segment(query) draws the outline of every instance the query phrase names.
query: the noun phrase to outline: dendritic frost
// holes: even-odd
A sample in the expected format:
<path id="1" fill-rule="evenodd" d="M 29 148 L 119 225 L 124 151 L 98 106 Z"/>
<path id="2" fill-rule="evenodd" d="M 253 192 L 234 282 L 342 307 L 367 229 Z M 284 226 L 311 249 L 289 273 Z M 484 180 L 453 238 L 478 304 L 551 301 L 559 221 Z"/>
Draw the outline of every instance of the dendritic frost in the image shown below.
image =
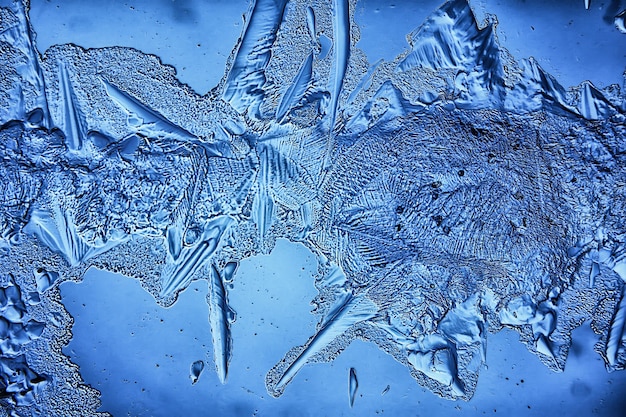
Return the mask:
<path id="1" fill-rule="evenodd" d="M 266 374 L 267 391 L 278 398 L 305 364 L 332 360 L 356 338 L 374 343 L 407 367 L 417 382 L 444 398 L 469 400 L 477 387 L 479 372 L 488 359 L 487 337 L 505 327 L 517 330 L 523 343 L 554 371 L 564 369 L 573 330 L 588 320 L 599 338 L 596 348 L 610 371 L 626 368 L 626 98 L 615 84 L 601 90 L 588 82 L 566 90 L 533 59 L 517 61 L 497 43 L 494 20 L 479 24 L 466 0 L 448 1 L 407 37 L 410 46 L 393 61 L 370 65 L 357 47 L 360 32 L 354 21 L 355 1 L 294 1 L 256 0 L 248 13 L 242 37 L 233 50 L 222 82 L 204 97 L 177 81 L 174 70 L 152 56 L 130 48 L 83 49 L 75 45 L 57 45 L 39 55 L 24 2 L 14 0 L 0 10 L 0 303 L 0 405 L 27 415 L 97 416 L 98 393 L 83 383 L 77 369 L 60 351 L 70 341 L 72 320 L 60 302 L 59 283 L 79 279 L 92 266 L 133 277 L 165 307 L 176 302 L 177 294 L 195 280 L 206 279 L 215 370 L 223 384 L 237 342 L 230 333 L 236 316 L 228 301 L 228 289 L 236 284 L 239 261 L 271 250 L 279 237 L 302 243 L 317 257 L 315 312 L 320 318 L 315 334 L 291 350 Z M 349 401 L 353 405 L 358 385 L 355 369 L 349 369 Z M 194 384 L 206 366 L 202 360 L 191 364 L 189 377 Z"/>

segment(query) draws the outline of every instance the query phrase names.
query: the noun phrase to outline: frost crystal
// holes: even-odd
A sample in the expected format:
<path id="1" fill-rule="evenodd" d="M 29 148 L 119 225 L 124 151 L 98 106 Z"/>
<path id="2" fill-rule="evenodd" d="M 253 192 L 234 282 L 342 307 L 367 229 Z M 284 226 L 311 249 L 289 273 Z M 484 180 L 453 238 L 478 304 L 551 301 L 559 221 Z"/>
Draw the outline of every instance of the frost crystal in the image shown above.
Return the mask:
<path id="1" fill-rule="evenodd" d="M 409 36 L 410 49 L 393 60 L 370 67 L 359 48 L 353 1 L 256 1 L 248 14 L 243 35 L 234 49 L 222 82 L 204 97 L 177 81 L 174 71 L 155 57 L 130 48 L 114 47 L 86 50 L 74 45 L 56 45 L 40 56 L 34 45 L 26 7 L 19 0 L 0 10 L 0 194 L 0 252 L 0 403 L 8 410 L 45 410 L 44 415 L 97 415 L 99 393 L 83 384 L 77 368 L 60 351 L 70 341 L 72 321 L 60 301 L 59 283 L 79 279 L 92 266 L 137 278 L 162 306 L 169 306 L 193 280 L 206 279 L 215 368 L 221 382 L 226 382 L 234 341 L 230 333 L 236 317 L 227 297 L 241 259 L 270 251 L 279 237 L 302 243 L 318 258 L 316 313 L 322 315 L 315 334 L 288 352 L 266 375 L 268 393 L 278 398 L 307 363 L 332 360 L 356 338 L 372 342 L 406 366 L 418 383 L 447 399 L 471 399 L 486 355 L 487 335 L 506 327 L 517 330 L 523 343 L 551 369 L 564 369 L 573 330 L 587 320 L 601 340 L 596 347 L 610 371 L 626 367 L 625 298 L 626 264 L 626 99 L 614 85 L 602 90 L 587 82 L 567 91 L 533 59 L 516 62 L 496 41 L 493 23 L 480 28 L 466 0 L 446 2 Z M 355 369 L 350 368 L 350 405 L 354 404 L 358 385 Z M 201 359 L 191 365 L 189 377 L 194 384 L 205 367 Z"/>

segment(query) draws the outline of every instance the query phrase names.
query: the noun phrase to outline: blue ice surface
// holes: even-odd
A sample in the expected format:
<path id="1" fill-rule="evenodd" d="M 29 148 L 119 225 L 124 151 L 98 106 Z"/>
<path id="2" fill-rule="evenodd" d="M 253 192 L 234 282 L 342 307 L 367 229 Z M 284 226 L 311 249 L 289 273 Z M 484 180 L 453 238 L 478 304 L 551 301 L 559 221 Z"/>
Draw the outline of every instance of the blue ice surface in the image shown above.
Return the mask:
<path id="1" fill-rule="evenodd" d="M 206 281 L 195 282 L 183 292 L 179 301 L 167 310 L 162 310 L 134 281 L 91 269 L 80 285 L 65 283 L 61 286 L 67 307 L 75 318 L 74 339 L 65 351 L 81 368 L 84 379 L 102 390 L 103 410 L 113 411 L 114 415 L 128 413 L 152 415 L 185 412 L 205 415 L 209 409 L 218 413 L 252 415 L 256 410 L 267 415 L 332 415 L 384 411 L 399 415 L 411 415 L 418 407 L 420 412 L 444 415 L 452 413 L 452 407 L 468 414 L 495 411 L 553 414 L 563 407 L 585 415 L 593 411 L 609 416 L 622 405 L 615 394 L 623 391 L 622 374 L 606 374 L 589 347 L 596 337 L 585 329 L 574 331 L 575 343 L 584 342 L 580 349 L 575 345 L 563 376 L 548 371 L 507 332 L 489 337 L 487 370 L 481 369 L 481 381 L 471 402 L 465 403 L 443 401 L 417 386 L 406 369 L 372 346 L 356 340 L 330 365 L 309 364 L 301 369 L 280 400 L 271 399 L 262 383 L 266 372 L 290 347 L 300 345 L 316 331 L 317 318 L 309 314 L 308 302 L 317 294 L 311 282 L 317 263 L 304 248 L 280 242 L 270 255 L 242 261 L 236 281 L 229 290 L 230 303 L 239 318 L 224 334 L 231 330 L 234 343 L 233 358 L 226 386 L 219 385 L 211 351 L 205 296 Z M 180 130 L 163 115 L 125 93 L 115 94 L 117 88 L 107 80 L 102 80 L 111 96 L 134 117 L 143 114 L 143 126 L 160 127 L 186 139 L 190 132 Z M 160 43 L 169 39 L 153 38 L 147 44 L 137 45 L 120 40 L 117 44 L 135 46 L 147 52 L 154 52 L 179 68 L 179 77 L 202 93 L 212 85 L 206 78 L 208 73 L 198 66 L 183 77 L 185 63 L 165 54 Z M 329 80 L 331 103 L 329 107 L 333 119 L 344 80 L 336 75 L 345 71 L 347 62 L 345 45 L 324 52 L 331 55 L 338 72 Z M 251 75 L 262 81 L 258 86 L 265 87 L 265 75 L 256 73 L 258 66 L 247 67 L 243 58 L 243 70 L 232 78 L 241 77 L 241 89 L 234 88 L 232 105 L 245 110 L 247 100 L 260 98 L 246 88 Z M 80 148 L 80 141 L 73 142 L 79 104 L 68 82 L 61 81 L 69 121 L 63 127 L 70 147 Z M 53 231 L 76 237 L 71 218 L 59 212 L 54 220 L 47 214 L 34 210 L 30 221 Z M 262 239 L 274 220 L 274 203 L 269 190 L 263 190 L 255 201 L 263 215 L 256 219 Z M 277 180 L 268 174 L 266 178 L 277 181 L 290 180 L 300 174 L 290 160 L 268 146 L 259 145 L 259 151 L 270 170 L 273 155 L 287 173 Z M 593 57 L 582 61 L 598 65 L 600 57 L 608 63 L 607 83 L 612 81 L 614 68 L 622 62 L 620 52 L 615 55 L 602 53 L 606 44 L 600 41 Z M 363 23 L 362 44 L 372 63 L 385 50 L 370 48 L 372 36 L 381 34 L 371 20 Z M 206 241 L 186 245 L 180 239 L 167 255 L 186 264 L 186 253 L 192 259 Z M 610 329 L 609 362 L 615 362 L 623 336 L 623 321 Z M 304 94 L 305 88 L 293 88 L 281 96 L 286 107 L 279 111 L 279 120 Z M 349 409 L 348 378 L 353 367 L 358 374 L 359 386 L 353 410 Z M 125 158 L 131 158 L 139 138 L 131 137 L 112 148 Z M 191 1 L 173 13 L 170 27 L 176 28 L 176 22 L 187 22 L 195 3 Z M 71 240 L 60 250 L 72 265 L 90 258 L 89 246 L 77 256 L 66 257 L 75 246 Z M 308 61 L 306 57 L 295 79 L 293 86 L 309 87 Z M 584 72 L 577 66 L 570 74 L 555 72 L 565 87 L 580 82 L 575 74 Z M 188 369 L 201 359 L 206 365 L 196 384 L 192 385 Z M 185 287 L 191 274 L 175 274 L 173 290 Z M 262 59 L 262 68 L 269 60 L 267 51 L 259 51 L 252 46 L 247 55 Z M 389 84 L 381 90 L 382 102 L 398 93 Z M 598 92 L 586 84 L 585 93 L 593 108 Z M 318 334 L 331 327 L 336 316 L 324 318 Z M 316 348 L 300 355 L 301 364 L 312 358 Z M 308 258 L 302 274 L 294 261 Z M 541 17 L 547 28 L 554 30 L 554 21 Z M 200 387 L 205 387 L 199 396 L 213 402 L 205 404 L 197 400 Z M 400 32 L 408 33 L 398 24 L 398 29 L 390 32 L 397 39 Z M 533 403 L 523 404 L 518 398 L 527 394 Z M 47 245 L 59 250 L 59 245 L 38 236 Z M 75 21 L 71 29 L 90 31 Z M 521 360 L 508 375 L 507 365 Z M 589 400 L 583 407 L 574 404 L 582 398 Z M 347 3 L 336 0 L 333 5 L 345 8 Z M 60 63 L 59 74 L 65 80 L 64 66 Z M 516 44 L 504 39 L 503 43 L 512 49 Z M 406 13 L 398 22 L 409 24 Z M 275 275 L 259 272 L 275 268 Z M 179 401 L 176 408 L 168 409 L 169 403 Z M 561 64 L 563 69 L 572 68 L 571 62 Z M 348 315 L 342 303 L 337 310 Z M 520 36 L 520 49 L 527 38 Z M 502 390 L 510 382 L 510 393 Z M 594 410 L 598 403 L 608 407 Z M 599 8 L 588 15 L 597 17 Z M 359 225 L 357 212 L 352 220 Z M 386 43 L 377 37 L 375 44 Z M 249 266 L 260 261 L 255 270 Z M 316 341 L 326 342 L 321 335 Z M 396 20 L 392 15 L 384 20 Z M 110 319 L 122 318 L 121 323 Z M 96 13 L 91 9 L 82 12 Z"/>
<path id="2" fill-rule="evenodd" d="M 227 59 L 242 30 L 244 14 L 249 6 L 247 0 L 130 0 L 117 0 L 101 2 L 90 1 L 32 0 L 30 17 L 37 33 L 37 47 L 42 52 L 56 44 L 72 43 L 87 48 L 107 47 L 114 45 L 133 47 L 147 53 L 158 55 L 164 63 L 175 67 L 180 81 L 188 84 L 200 94 L 204 94 L 217 85 L 223 75 Z"/>
<path id="3" fill-rule="evenodd" d="M 273 399 L 265 390 L 264 381 L 265 372 L 292 346 L 305 340 L 315 327 L 315 317 L 311 314 L 308 302 L 316 293 L 312 279 L 317 267 L 316 259 L 302 245 L 280 240 L 271 256 L 260 255 L 242 262 L 238 270 L 238 278 L 229 293 L 230 303 L 238 314 L 233 330 L 233 357 L 226 386 L 221 384 L 216 374 L 211 349 L 211 329 L 208 322 L 207 281 L 197 281 L 184 291 L 173 306 L 166 309 L 157 306 L 153 298 L 141 288 L 138 282 L 119 275 L 93 269 L 88 272 L 82 284 L 66 283 L 61 286 L 64 303 L 76 321 L 73 328 L 74 338 L 65 351 L 81 368 L 86 381 L 102 391 L 103 410 L 111 412 L 114 416 L 127 414 L 152 416 L 193 415 L 251 416 L 257 408 L 265 415 L 291 415 L 295 409 L 313 414 L 315 404 L 324 403 L 324 398 L 332 393 L 330 389 L 310 391 L 306 375 L 280 400 Z M 189 375 L 189 368 L 195 360 L 204 360 L 206 365 L 196 384 L 192 385 Z M 342 387 L 342 378 L 332 377 L 332 383 Z M 317 379 L 315 374 L 325 367 L 316 366 L 310 380 Z M 341 396 L 341 405 L 348 402 Z M 340 405 L 330 402 L 327 407 Z M 325 381 L 329 375 L 321 375 Z"/>
<path id="4" fill-rule="evenodd" d="M 145 52 L 157 54 L 164 62 L 176 68 L 179 79 L 202 94 L 214 87 L 222 77 L 227 58 L 243 27 L 242 16 L 248 8 L 248 1 L 200 0 L 151 2 L 147 0 L 94 2 L 79 2 L 31 0 L 31 19 L 37 33 L 37 46 L 42 52 L 54 44 L 73 43 L 86 48 L 116 45 L 133 47 Z M 625 63 L 626 37 L 616 29 L 612 19 L 607 18 L 614 9 L 613 3 L 594 2 L 588 11 L 581 7 L 582 2 L 568 1 L 517 0 L 504 2 L 489 0 L 475 0 L 470 2 L 480 22 L 487 13 L 497 16 L 499 41 L 518 58 L 534 57 L 566 87 L 577 85 L 587 78 L 599 87 L 615 83 L 621 84 Z M 355 15 L 361 31 L 361 39 L 357 46 L 365 51 L 371 64 L 381 58 L 391 62 L 398 53 L 407 47 L 406 36 L 443 2 L 438 0 L 419 1 L 403 0 L 359 0 Z"/>
<path id="5" fill-rule="evenodd" d="M 501 45 L 517 58 L 533 57 L 565 87 L 575 86 L 587 79 L 600 88 L 615 83 L 621 85 L 626 64 L 626 37 L 615 27 L 613 15 L 625 8 L 624 2 L 615 1 L 611 2 L 593 2 L 589 10 L 585 9 L 582 1 L 511 0 L 507 1 L 487 0 L 471 0 L 470 4 L 479 23 L 485 20 L 488 14 L 496 17 L 498 23 L 496 32 Z M 361 39 L 357 46 L 365 51 L 371 64 L 381 58 L 391 62 L 399 51 L 408 47 L 405 36 L 416 28 L 435 9 L 443 3 L 438 0 L 419 1 L 403 0 L 359 0 L 355 14 L 361 33 Z"/>
<path id="6" fill-rule="evenodd" d="M 102 392 L 102 410 L 121 415 L 165 417 L 175 415 L 230 416 L 357 416 L 383 414 L 397 416 L 430 415 L 435 416 L 500 414 L 510 416 L 551 415 L 567 412 L 567 416 L 616 415 L 626 406 L 626 374 L 605 372 L 602 360 L 593 350 L 594 335 L 586 325 L 573 332 L 574 344 L 563 374 L 550 371 L 519 342 L 517 333 L 508 330 L 488 336 L 488 367 L 482 371 L 476 393 L 470 402 L 442 400 L 415 383 L 406 368 L 371 344 L 356 340 L 331 364 L 311 364 L 301 370 L 280 399 L 269 397 L 263 383 L 265 372 L 292 346 L 305 340 L 315 327 L 315 320 L 306 304 L 316 294 L 310 279 L 316 268 L 316 261 L 302 245 L 280 240 L 270 255 L 259 255 L 241 262 L 238 279 L 230 293 L 231 304 L 238 313 L 233 330 L 233 360 L 226 386 L 219 383 L 211 357 L 205 281 L 196 281 L 182 293 L 176 304 L 166 309 L 157 306 L 151 296 L 142 289 L 137 281 L 104 271 L 89 270 L 81 284 L 65 283 L 60 286 L 65 305 L 76 321 L 73 328 L 74 337 L 64 351 L 80 366 L 84 380 Z M 349 377 L 351 367 L 358 372 L 358 390 L 352 409 L 349 405 Z M 197 360 L 204 360 L 206 365 L 196 384 L 192 385 L 188 368 Z"/>

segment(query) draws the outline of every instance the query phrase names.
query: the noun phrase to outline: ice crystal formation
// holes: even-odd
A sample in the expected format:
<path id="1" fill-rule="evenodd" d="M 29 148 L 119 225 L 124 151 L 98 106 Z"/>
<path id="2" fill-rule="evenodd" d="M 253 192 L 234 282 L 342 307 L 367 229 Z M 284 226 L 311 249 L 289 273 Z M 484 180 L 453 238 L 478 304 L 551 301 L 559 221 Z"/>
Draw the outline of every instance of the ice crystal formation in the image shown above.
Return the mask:
<path id="1" fill-rule="evenodd" d="M 211 285 L 208 297 L 215 369 L 222 383 L 227 381 L 235 314 L 228 302 L 229 285 L 236 285 L 238 262 L 250 256 L 271 251 L 278 237 L 302 243 L 317 257 L 315 312 L 320 317 L 316 332 L 266 373 L 267 392 L 278 398 L 305 364 L 332 360 L 356 338 L 372 342 L 408 368 L 417 382 L 445 399 L 471 399 L 486 359 L 485 341 L 489 334 L 506 327 L 517 330 L 523 343 L 556 372 L 565 366 L 572 330 L 588 320 L 599 339 L 596 348 L 610 371 L 626 366 L 626 137 L 626 98 L 616 85 L 600 90 L 587 81 L 567 91 L 534 60 L 516 60 L 498 45 L 492 20 L 478 24 L 466 0 L 446 2 L 409 36 L 409 47 L 393 61 L 370 65 L 358 47 L 359 31 L 353 19 L 355 4 L 350 0 L 316 1 L 256 0 L 247 15 L 244 32 L 229 59 L 223 80 L 203 97 L 176 79 L 175 71 L 152 56 L 130 48 L 114 47 L 86 50 L 74 45 L 55 45 L 40 55 L 35 46 L 26 5 L 16 0 L 0 10 L 0 189 L 2 201 L 0 208 L 0 404 L 22 415 L 98 416 L 98 392 L 83 383 L 78 370 L 60 351 L 71 339 L 72 319 L 61 304 L 58 283 L 79 279 L 92 266 L 133 277 L 165 307 L 194 280 L 204 279 Z M 194 383 L 205 365 L 198 361 L 189 372 Z M 351 403 L 357 390 L 356 372 L 350 369 Z"/>

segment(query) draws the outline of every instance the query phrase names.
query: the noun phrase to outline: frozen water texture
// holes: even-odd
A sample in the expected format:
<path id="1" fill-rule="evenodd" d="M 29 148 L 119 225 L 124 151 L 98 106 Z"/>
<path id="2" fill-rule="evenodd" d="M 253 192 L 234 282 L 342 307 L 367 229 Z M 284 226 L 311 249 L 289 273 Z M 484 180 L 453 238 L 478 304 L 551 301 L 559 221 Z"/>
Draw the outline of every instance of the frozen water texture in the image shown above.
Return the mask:
<path id="1" fill-rule="evenodd" d="M 355 369 L 354 368 L 350 368 L 349 381 L 349 397 L 350 407 L 353 407 L 355 399 L 358 389 L 358 381 Z"/>
<path id="2" fill-rule="evenodd" d="M 97 415 L 98 393 L 82 383 L 78 370 L 61 351 L 71 338 L 71 319 L 59 300 L 59 283 L 79 280 L 91 266 L 136 278 L 161 306 L 170 306 L 193 281 L 206 280 L 214 366 L 220 382 L 226 383 L 233 350 L 239 342 L 231 337 L 237 314 L 229 304 L 229 290 L 236 285 L 239 262 L 256 254 L 269 253 L 279 237 L 304 244 L 318 259 L 314 313 L 320 317 L 315 333 L 291 350 L 266 374 L 266 391 L 278 398 L 307 363 L 332 361 L 357 338 L 374 344 L 405 366 L 417 382 L 443 398 L 471 400 L 479 381 L 478 374 L 488 360 L 487 338 L 504 327 L 517 330 L 526 347 L 555 372 L 565 369 L 573 330 L 588 320 L 599 339 L 596 348 L 610 371 L 626 367 L 626 183 L 626 98 L 617 84 L 600 89 L 587 81 L 566 90 L 532 58 L 517 61 L 497 42 L 494 18 L 479 25 L 466 0 L 447 1 L 406 38 L 410 45 L 392 61 L 370 64 L 359 49 L 353 1 L 320 2 L 256 0 L 247 15 L 243 32 L 217 88 L 202 96 L 177 80 L 175 71 L 155 57 L 127 47 L 84 49 L 75 45 L 56 45 L 39 55 L 25 5 L 15 1 L 0 9 L 0 137 L 1 167 L 0 247 L 2 363 L 0 401 L 4 408 L 24 414 Z M 349 369 L 349 402 L 352 407 L 359 388 L 355 369 Z M 191 383 L 196 384 L 206 364 L 201 359 L 188 366 Z"/>

